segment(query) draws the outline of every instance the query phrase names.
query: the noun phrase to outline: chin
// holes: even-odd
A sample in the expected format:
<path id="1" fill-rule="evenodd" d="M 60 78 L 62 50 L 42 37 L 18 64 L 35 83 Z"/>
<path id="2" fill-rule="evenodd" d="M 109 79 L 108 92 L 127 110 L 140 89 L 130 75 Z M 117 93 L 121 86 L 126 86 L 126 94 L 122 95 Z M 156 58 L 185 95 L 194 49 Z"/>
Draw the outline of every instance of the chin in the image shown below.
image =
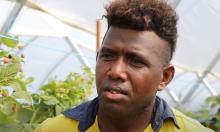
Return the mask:
<path id="1" fill-rule="evenodd" d="M 129 113 L 129 109 L 123 104 L 115 102 L 108 101 L 104 100 L 100 100 L 99 104 L 100 106 L 99 108 L 106 114 L 110 116 L 113 115 L 115 116 L 116 115 L 119 117 L 123 116 L 127 116 L 124 114 Z"/>

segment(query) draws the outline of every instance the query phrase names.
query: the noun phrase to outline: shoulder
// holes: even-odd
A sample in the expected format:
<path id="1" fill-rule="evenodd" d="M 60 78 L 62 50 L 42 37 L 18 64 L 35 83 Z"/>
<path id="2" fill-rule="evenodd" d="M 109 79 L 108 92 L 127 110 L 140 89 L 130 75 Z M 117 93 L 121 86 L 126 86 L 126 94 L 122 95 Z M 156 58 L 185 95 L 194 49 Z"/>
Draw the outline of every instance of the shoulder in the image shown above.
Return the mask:
<path id="1" fill-rule="evenodd" d="M 214 131 L 210 129 L 205 127 L 202 125 L 197 121 L 187 116 L 179 111 L 175 109 L 172 109 L 176 119 L 179 125 L 180 129 L 184 129 L 184 131 L 188 131 L 201 132 L 212 132 Z"/>
<path id="2" fill-rule="evenodd" d="M 85 102 L 73 108 L 69 109 L 65 111 L 61 114 L 53 118 L 49 118 L 39 125 L 35 131 L 36 132 L 62 132 L 60 131 L 70 132 L 71 131 L 78 132 L 80 128 L 80 130 L 85 130 L 91 126 L 94 123 L 96 115 L 98 108 L 98 98 L 95 98 L 95 99 L 91 101 Z"/>
<path id="3" fill-rule="evenodd" d="M 39 125 L 35 131 L 36 132 L 58 132 L 63 131 L 65 130 L 66 132 L 70 131 L 74 131 L 77 132 L 78 130 L 78 124 L 79 122 L 75 120 L 71 119 L 67 117 L 62 114 L 60 115 L 59 115 L 53 118 L 49 118 Z"/>

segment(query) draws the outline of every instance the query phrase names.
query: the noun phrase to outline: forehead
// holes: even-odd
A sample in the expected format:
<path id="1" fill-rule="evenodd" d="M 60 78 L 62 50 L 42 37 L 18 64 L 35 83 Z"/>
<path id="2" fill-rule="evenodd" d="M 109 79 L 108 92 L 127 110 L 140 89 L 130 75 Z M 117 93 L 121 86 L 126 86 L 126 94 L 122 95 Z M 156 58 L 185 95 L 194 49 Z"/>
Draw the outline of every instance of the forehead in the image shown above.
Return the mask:
<path id="1" fill-rule="evenodd" d="M 132 50 L 139 52 L 148 53 L 152 54 L 159 55 L 167 49 L 166 41 L 162 39 L 153 32 L 151 31 L 140 31 L 129 29 L 120 28 L 116 27 L 110 27 L 107 32 L 105 38 L 104 38 L 102 47 L 108 47 L 115 48 L 115 50 L 123 49 Z"/>

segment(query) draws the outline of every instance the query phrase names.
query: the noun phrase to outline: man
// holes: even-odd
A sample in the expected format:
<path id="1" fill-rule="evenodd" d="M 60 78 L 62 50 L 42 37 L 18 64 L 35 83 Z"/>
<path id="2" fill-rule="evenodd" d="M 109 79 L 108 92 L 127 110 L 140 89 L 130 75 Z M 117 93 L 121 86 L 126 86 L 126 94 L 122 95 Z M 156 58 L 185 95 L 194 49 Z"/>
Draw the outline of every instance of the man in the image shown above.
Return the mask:
<path id="1" fill-rule="evenodd" d="M 52 119 L 48 119 L 41 124 L 36 131 L 43 132 L 54 132 L 58 131 L 67 132 L 86 132 L 96 132 L 100 131 L 105 132 L 149 132 L 153 131 L 158 132 L 193 131 L 211 131 L 198 123 L 198 122 L 187 117 L 181 113 L 169 107 L 165 101 L 156 96 L 157 91 L 161 91 L 169 84 L 173 77 L 175 71 L 174 66 L 170 64 L 175 48 L 177 36 L 177 17 L 175 11 L 165 2 L 161 0 L 116 0 L 106 7 L 107 14 L 106 16 L 108 23 L 108 29 L 103 40 L 102 46 L 97 56 L 96 75 L 96 82 L 98 98 L 66 111 L 61 115 Z"/>

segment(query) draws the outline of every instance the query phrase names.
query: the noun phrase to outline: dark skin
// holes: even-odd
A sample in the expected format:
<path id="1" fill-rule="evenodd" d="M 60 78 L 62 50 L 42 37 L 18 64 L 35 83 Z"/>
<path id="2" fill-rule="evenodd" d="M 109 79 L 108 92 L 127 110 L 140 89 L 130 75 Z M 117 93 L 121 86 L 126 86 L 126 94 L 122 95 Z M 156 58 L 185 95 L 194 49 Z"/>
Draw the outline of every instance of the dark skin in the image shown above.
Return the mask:
<path id="1" fill-rule="evenodd" d="M 99 100 L 98 119 L 99 129 L 104 132 L 120 132 L 124 131 L 128 132 L 139 131 L 144 131 L 150 123 L 152 112 L 157 91 L 161 91 L 167 86 L 174 76 L 174 67 L 167 63 L 165 56 L 169 56 L 169 49 L 167 46 L 167 42 L 159 37 L 154 32 L 148 31 L 139 31 L 115 27 L 110 27 L 107 32 L 97 58 L 96 73 L 96 83 Z"/>

